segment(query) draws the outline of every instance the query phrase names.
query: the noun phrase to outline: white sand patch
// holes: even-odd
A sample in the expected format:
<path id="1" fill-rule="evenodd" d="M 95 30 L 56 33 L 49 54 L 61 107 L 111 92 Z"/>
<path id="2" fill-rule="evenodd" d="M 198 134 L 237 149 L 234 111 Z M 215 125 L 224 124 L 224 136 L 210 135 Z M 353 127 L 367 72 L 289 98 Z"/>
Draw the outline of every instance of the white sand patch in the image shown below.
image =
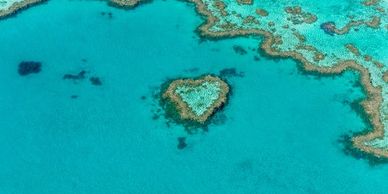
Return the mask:
<path id="1" fill-rule="evenodd" d="M 10 8 L 13 4 L 24 1 L 26 0 L 0 0 L 0 10 L 6 10 Z"/>

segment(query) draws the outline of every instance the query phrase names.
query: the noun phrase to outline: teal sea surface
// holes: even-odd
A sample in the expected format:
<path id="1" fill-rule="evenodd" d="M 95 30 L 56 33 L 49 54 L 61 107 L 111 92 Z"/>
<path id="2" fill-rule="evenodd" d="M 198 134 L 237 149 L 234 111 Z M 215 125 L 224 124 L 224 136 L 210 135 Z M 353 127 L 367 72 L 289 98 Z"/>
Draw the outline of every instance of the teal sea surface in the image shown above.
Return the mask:
<path id="1" fill-rule="evenodd" d="M 365 97 L 356 73 L 347 72 L 340 76 L 316 76 L 303 73 L 298 66 L 298 62 L 288 59 L 274 59 L 261 55 L 258 49 L 261 37 L 246 37 L 213 41 L 200 38 L 195 31 L 204 19 L 195 12 L 194 5 L 179 1 L 155 1 L 131 10 L 124 10 L 110 7 L 104 1 L 67 1 L 53 0 L 24 11 L 17 15 L 0 21 L 0 194 L 109 193 L 180 193 L 223 193 L 386 193 L 388 189 L 388 166 L 384 164 L 372 166 L 366 161 L 345 154 L 340 140 L 342 135 L 363 130 L 368 126 L 352 107 L 353 102 Z M 236 70 L 239 76 L 225 76 L 226 81 L 231 85 L 232 93 L 225 108 L 216 114 L 206 131 L 199 130 L 196 134 L 188 134 L 182 126 L 167 122 L 155 97 L 161 85 L 167 80 L 183 77 L 194 77 L 206 74 L 218 74 L 226 68 Z M 38 61 L 42 63 L 42 72 L 21 77 L 17 72 L 18 64 L 23 61 Z M 78 80 L 63 79 L 64 74 L 76 74 L 84 70 L 87 78 Z M 103 85 L 98 86 L 91 84 L 89 77 L 99 77 Z M 177 149 L 178 141 L 181 137 L 185 138 L 187 146 L 183 149 Z"/>

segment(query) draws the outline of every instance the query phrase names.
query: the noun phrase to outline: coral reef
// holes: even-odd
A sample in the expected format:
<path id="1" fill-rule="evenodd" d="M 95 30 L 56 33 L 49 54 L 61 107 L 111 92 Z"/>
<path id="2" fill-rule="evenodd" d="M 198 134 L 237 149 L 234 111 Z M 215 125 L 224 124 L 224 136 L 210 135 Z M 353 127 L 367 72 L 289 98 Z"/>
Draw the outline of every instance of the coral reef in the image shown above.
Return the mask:
<path id="1" fill-rule="evenodd" d="M 210 116 L 214 114 L 227 100 L 227 96 L 229 92 L 229 88 L 228 84 L 219 78 L 211 75 L 207 75 L 196 79 L 179 79 L 171 82 L 163 93 L 162 98 L 170 103 L 173 107 L 175 112 L 179 114 L 179 119 L 182 121 L 188 120 L 203 124 L 208 120 Z"/>
<path id="2" fill-rule="evenodd" d="M 264 9 L 258 8 L 257 10 L 256 8 L 256 13 L 261 16 L 264 17 L 268 16 L 269 13 Z"/>
<path id="3" fill-rule="evenodd" d="M 238 3 L 242 5 L 252 5 L 253 4 L 253 0 L 237 0 Z"/>
<path id="4" fill-rule="evenodd" d="M 109 0 L 109 4 L 114 6 L 126 8 L 133 8 L 140 4 L 141 3 L 147 1 L 145 0 Z"/>
<path id="5" fill-rule="evenodd" d="M 330 21 L 331 22 L 326 22 L 321 24 L 320 27 L 323 31 L 324 30 L 325 33 L 330 35 L 332 36 L 336 33 L 335 30 L 336 28 L 335 23 Z"/>
<path id="6" fill-rule="evenodd" d="M 371 127 L 366 133 L 356 134 L 350 139 L 354 148 L 369 154 L 377 158 L 388 157 L 388 101 L 387 68 L 386 45 L 382 43 L 387 38 L 383 35 L 388 28 L 388 21 L 386 15 L 387 4 L 383 1 L 375 0 L 361 0 L 357 3 L 348 4 L 353 9 L 346 9 L 336 10 L 336 14 L 331 14 L 333 8 L 338 4 L 334 1 L 322 3 L 319 9 L 307 1 L 287 2 L 255 2 L 248 0 L 225 1 L 221 0 L 190 0 L 195 4 L 197 12 L 206 17 L 206 21 L 196 31 L 204 38 L 217 39 L 251 35 L 264 37 L 260 47 L 266 55 L 274 57 L 287 57 L 300 61 L 305 71 L 318 74 L 337 74 L 347 70 L 358 71 L 361 76 L 360 81 L 367 95 L 366 99 L 361 102 L 365 115 Z M 193 109 L 193 104 L 188 104 L 184 100 L 185 96 L 189 100 L 188 88 L 180 87 L 179 94 L 175 90 L 167 90 L 164 96 L 165 100 L 170 100 L 177 108 L 181 119 L 193 120 L 200 123 L 207 120 L 201 116 L 213 113 L 205 104 Z M 0 4 L 0 17 L 13 13 L 17 10 L 40 1 L 36 0 L 7 0 L 5 6 Z M 138 4 L 142 0 L 117 0 L 110 3 L 116 6 L 132 7 Z M 175 86 L 185 80 L 178 80 L 171 85 Z M 206 87 L 214 88 L 213 83 Z M 320 36 L 325 33 L 332 36 Z M 318 18 L 322 23 L 317 25 Z M 187 83 L 197 83 L 193 80 Z"/>
<path id="7" fill-rule="evenodd" d="M 388 146 L 386 146 L 388 137 L 384 137 L 384 124 L 387 121 L 385 117 L 384 110 L 386 103 L 383 99 L 383 92 L 388 88 L 383 84 L 381 74 L 371 69 L 379 65 L 383 70 L 384 64 L 375 62 L 372 57 L 367 57 L 368 61 L 366 64 L 362 53 L 358 54 L 355 45 L 349 44 L 344 47 L 353 54 L 353 57 L 346 55 L 327 54 L 319 51 L 315 45 L 305 45 L 305 38 L 299 36 L 294 39 L 290 38 L 284 39 L 278 37 L 287 36 L 288 32 L 284 30 L 291 30 L 291 33 L 296 32 L 297 25 L 310 25 L 318 18 L 308 12 L 304 12 L 302 8 L 298 6 L 285 7 L 286 18 L 288 18 L 289 23 L 278 25 L 283 29 L 281 35 L 272 29 L 259 24 L 253 26 L 247 25 L 240 21 L 236 18 L 232 23 L 230 19 L 222 17 L 217 10 L 207 4 L 208 0 L 191 0 L 195 3 L 198 12 L 206 17 L 207 21 L 200 26 L 197 30 L 201 36 L 216 39 L 240 36 L 257 35 L 264 37 L 264 40 L 260 46 L 266 54 L 275 57 L 290 57 L 296 60 L 300 61 L 305 71 L 318 74 L 339 74 L 346 70 L 351 70 L 360 72 L 361 77 L 360 81 L 367 95 L 366 99 L 360 102 L 365 112 L 366 117 L 372 128 L 368 133 L 354 136 L 351 140 L 354 147 L 377 158 L 388 157 Z M 364 19 L 350 21 L 343 29 L 337 29 L 334 22 L 325 23 L 320 26 L 325 32 L 331 35 L 348 33 L 351 27 L 358 26 L 364 24 L 368 27 L 377 26 L 379 19 L 372 18 L 368 23 Z M 269 27 L 276 27 L 275 23 L 271 21 L 265 22 L 263 19 L 259 23 L 267 23 Z M 233 27 L 226 28 L 222 26 L 226 24 Z M 331 50 L 324 50 L 327 52 L 333 51 Z M 370 66 L 372 63 L 374 67 Z"/>

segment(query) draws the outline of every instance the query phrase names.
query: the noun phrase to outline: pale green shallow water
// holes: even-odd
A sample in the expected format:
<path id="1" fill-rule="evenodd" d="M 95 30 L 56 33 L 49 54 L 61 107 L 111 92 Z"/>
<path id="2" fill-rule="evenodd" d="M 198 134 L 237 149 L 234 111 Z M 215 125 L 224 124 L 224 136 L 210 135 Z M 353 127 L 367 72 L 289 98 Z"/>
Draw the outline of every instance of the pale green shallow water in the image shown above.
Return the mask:
<path id="1" fill-rule="evenodd" d="M 191 5 L 177 1 L 156 1 L 133 10 L 125 11 L 106 6 L 105 2 L 85 1 L 54 1 L 24 11 L 13 18 L 0 21 L 0 63 L 1 67 L 0 86 L 0 193 L 162 193 L 385 193 L 388 189 L 388 169 L 387 165 L 369 166 L 367 162 L 345 155 L 338 140 L 342 134 L 346 134 L 350 131 L 362 131 L 366 126 L 348 103 L 364 96 L 360 87 L 356 84 L 358 76 L 350 72 L 338 77 L 317 77 L 302 74 L 293 60 L 274 61 L 260 56 L 260 61 L 253 60 L 260 39 L 255 37 L 201 42 L 194 30 L 202 21 Z M 181 126 L 172 125 L 168 127 L 164 118 L 152 119 L 154 111 L 160 107 L 152 95 L 166 80 L 181 77 L 193 77 L 208 73 L 218 74 L 223 68 L 234 68 L 244 73 L 245 77 L 227 77 L 233 91 L 228 104 L 217 116 L 216 124 L 211 124 L 207 132 L 191 135 L 186 134 Z M 24 60 L 42 61 L 42 72 L 24 77 L 17 75 L 17 65 Z M 65 73 L 77 73 L 82 70 L 88 70 L 87 76 L 98 76 L 102 79 L 103 86 L 93 86 L 87 79 L 76 82 L 61 79 Z M 186 137 L 187 147 L 182 150 L 177 149 L 177 137 Z M 244 55 L 236 54 L 232 49 L 237 44 L 249 52 Z M 113 19 L 101 15 L 102 11 L 112 13 Z M 78 95 L 78 99 L 71 99 L 70 95 Z"/>
<path id="2" fill-rule="evenodd" d="M 220 86 L 217 82 L 213 83 L 209 82 L 204 82 L 204 83 L 198 86 L 193 88 L 193 87 L 182 85 L 184 86 L 178 86 L 176 90 L 174 91 L 179 95 L 180 95 L 183 101 L 188 104 L 188 105 L 194 113 L 198 116 L 202 115 L 219 97 L 220 90 L 221 92 Z"/>

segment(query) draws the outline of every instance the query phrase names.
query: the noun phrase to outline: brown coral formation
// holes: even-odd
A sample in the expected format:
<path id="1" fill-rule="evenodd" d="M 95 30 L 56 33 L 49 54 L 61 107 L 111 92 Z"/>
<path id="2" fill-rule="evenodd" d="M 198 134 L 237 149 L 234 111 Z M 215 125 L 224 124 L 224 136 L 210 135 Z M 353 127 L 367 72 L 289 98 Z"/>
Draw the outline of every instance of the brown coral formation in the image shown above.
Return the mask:
<path id="1" fill-rule="evenodd" d="M 338 35 L 341 35 L 349 33 L 349 31 L 353 28 L 358 26 L 365 25 L 371 28 L 372 28 L 376 29 L 380 27 L 381 22 L 381 18 L 377 16 L 375 16 L 371 18 L 372 19 L 368 21 L 360 20 L 350 20 L 346 25 L 341 28 L 337 28 L 335 24 L 332 22 L 327 22 L 323 24 L 329 31 Z"/>
<path id="2" fill-rule="evenodd" d="M 368 6 L 377 5 L 375 4 L 379 3 L 379 0 L 364 0 L 362 3 L 363 5 Z"/>
<path id="3" fill-rule="evenodd" d="M 365 23 L 368 27 L 375 28 L 379 28 L 379 27 L 381 23 L 381 18 L 377 16 L 374 16 L 370 21 L 366 21 Z"/>
<path id="4" fill-rule="evenodd" d="M 368 62 L 372 60 L 372 57 L 369 55 L 364 55 L 364 59 L 367 63 Z"/>
<path id="5" fill-rule="evenodd" d="M 268 21 L 268 26 L 271 27 L 275 26 L 275 22 L 271 21 L 269 23 Z"/>
<path id="6" fill-rule="evenodd" d="M 259 16 L 265 17 L 269 15 L 269 13 L 264 9 L 259 8 L 257 9 L 256 10 L 256 14 L 261 15 Z"/>
<path id="7" fill-rule="evenodd" d="M 252 16 L 247 16 L 245 19 L 244 17 L 243 24 L 257 24 L 257 25 L 261 23 L 254 17 Z"/>
<path id="8" fill-rule="evenodd" d="M 312 52 L 313 52 L 314 56 L 313 57 L 314 62 L 318 62 L 322 60 L 326 57 L 324 53 L 320 52 L 318 49 L 313 46 L 304 44 L 300 44 L 296 46 L 295 49 L 300 50 L 306 50 Z"/>
<path id="9" fill-rule="evenodd" d="M 314 55 L 313 60 L 316 62 L 318 62 L 324 59 L 325 57 L 325 55 L 323 53 L 319 52 L 315 52 Z"/>
<path id="10" fill-rule="evenodd" d="M 219 0 L 215 0 L 217 1 L 214 1 L 213 6 L 217 8 L 220 12 L 222 16 L 227 16 L 228 14 L 225 9 L 226 7 L 225 3 Z"/>
<path id="11" fill-rule="evenodd" d="M 283 41 L 281 36 L 274 36 L 274 45 L 279 45 L 283 44 Z"/>
<path id="12" fill-rule="evenodd" d="M 388 83 L 388 71 L 384 72 L 383 76 L 383 80 Z"/>
<path id="13" fill-rule="evenodd" d="M 302 13 L 302 10 L 300 6 L 292 6 L 294 7 L 289 6 L 285 8 L 286 13 L 288 13 L 294 15 L 298 15 Z"/>
<path id="14" fill-rule="evenodd" d="M 372 58 L 372 56 L 371 56 L 367 54 L 362 57 L 364 57 L 364 61 L 368 62 L 372 62 L 375 66 L 379 68 L 383 68 L 384 67 L 383 63 L 380 62 Z"/>
<path id="15" fill-rule="evenodd" d="M 128 8 L 132 8 L 138 5 L 142 2 L 147 1 L 145 0 L 109 0 L 109 3 L 112 5 L 120 7 Z"/>
<path id="16" fill-rule="evenodd" d="M 385 9 L 382 7 L 378 6 L 374 8 L 375 10 L 381 13 L 385 13 Z"/>
<path id="17" fill-rule="evenodd" d="M 317 19 L 317 16 L 311 13 L 303 11 L 301 7 L 299 6 L 292 6 L 294 7 L 289 6 L 284 9 L 287 14 L 288 12 L 289 16 L 287 19 L 287 20 L 291 21 L 294 25 L 299 24 L 305 23 L 310 24 L 314 23 Z"/>
<path id="18" fill-rule="evenodd" d="M 224 22 L 226 23 L 220 25 L 220 29 L 221 28 L 224 30 L 228 31 L 237 30 L 237 24 L 233 23 L 229 21 Z"/>
<path id="19" fill-rule="evenodd" d="M 252 5 L 253 4 L 253 0 L 237 0 L 238 4 L 243 5 Z"/>
<path id="20" fill-rule="evenodd" d="M 342 35 L 347 33 L 354 27 L 359 26 L 365 23 L 363 22 L 365 21 L 361 20 L 356 21 L 352 20 L 349 22 L 343 27 L 339 29 L 335 27 L 334 32 L 338 35 Z"/>
<path id="21" fill-rule="evenodd" d="M 374 60 L 373 63 L 376 67 L 381 68 L 385 67 L 384 66 L 383 63 L 382 63 L 378 61 Z"/>
<path id="22" fill-rule="evenodd" d="M 306 37 L 300 33 L 296 31 L 294 31 L 293 34 L 301 43 L 304 43 L 306 41 Z"/>
<path id="23" fill-rule="evenodd" d="M 349 44 L 345 44 L 345 46 L 348 50 L 349 51 L 355 55 L 356 56 L 360 56 L 360 52 L 359 50 L 354 44 L 348 43 Z"/>

